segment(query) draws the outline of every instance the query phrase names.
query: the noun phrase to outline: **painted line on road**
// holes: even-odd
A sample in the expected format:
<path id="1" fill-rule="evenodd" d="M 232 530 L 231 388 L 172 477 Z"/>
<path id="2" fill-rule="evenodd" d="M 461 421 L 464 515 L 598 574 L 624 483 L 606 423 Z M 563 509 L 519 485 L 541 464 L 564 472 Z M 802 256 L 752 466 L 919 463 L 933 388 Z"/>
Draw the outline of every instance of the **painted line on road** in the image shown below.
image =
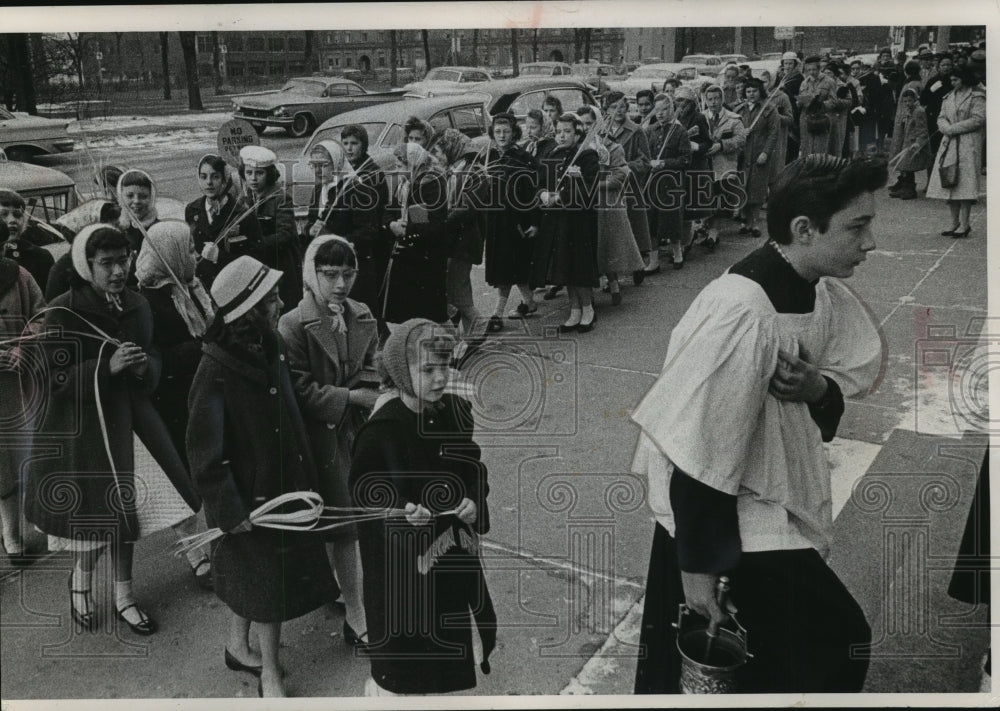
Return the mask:
<path id="1" fill-rule="evenodd" d="M 956 246 L 954 242 L 933 264 L 909 292 L 906 296 L 901 297 L 897 302 L 895 306 L 890 312 L 880 323 L 880 327 L 884 327 L 888 321 L 898 310 L 904 306 L 912 306 L 914 302 L 913 295 L 931 275 L 937 271 L 944 259 L 950 255 L 954 250 Z"/>

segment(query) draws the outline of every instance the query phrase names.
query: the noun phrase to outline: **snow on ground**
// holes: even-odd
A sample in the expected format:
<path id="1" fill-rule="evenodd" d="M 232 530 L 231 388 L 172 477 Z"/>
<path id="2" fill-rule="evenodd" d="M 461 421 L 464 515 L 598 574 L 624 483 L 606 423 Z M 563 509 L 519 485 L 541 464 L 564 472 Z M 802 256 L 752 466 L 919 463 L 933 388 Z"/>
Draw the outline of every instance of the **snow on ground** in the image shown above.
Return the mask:
<path id="1" fill-rule="evenodd" d="M 213 112 L 209 113 L 191 113 L 156 116 L 117 116 L 85 119 L 71 122 L 68 127 L 68 133 L 73 134 L 84 134 L 92 132 L 120 131 L 147 127 L 198 128 L 208 126 L 218 127 L 232 118 L 232 112 Z"/>

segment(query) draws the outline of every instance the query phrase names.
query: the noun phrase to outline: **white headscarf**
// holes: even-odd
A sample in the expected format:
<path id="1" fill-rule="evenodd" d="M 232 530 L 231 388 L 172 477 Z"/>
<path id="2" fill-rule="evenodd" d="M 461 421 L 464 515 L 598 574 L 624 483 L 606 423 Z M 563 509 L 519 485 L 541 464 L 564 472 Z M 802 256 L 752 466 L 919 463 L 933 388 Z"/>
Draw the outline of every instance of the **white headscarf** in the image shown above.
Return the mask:
<path id="1" fill-rule="evenodd" d="M 89 283 L 93 284 L 93 274 L 86 255 L 87 244 L 97 230 L 104 229 L 116 229 L 102 222 L 84 227 L 74 238 L 71 248 L 71 258 L 74 269 L 80 277 Z M 119 311 L 123 309 L 119 295 L 104 291 L 104 296 L 110 307 Z"/>
<path id="2" fill-rule="evenodd" d="M 302 272 L 304 289 L 312 295 L 316 303 L 325 305 L 333 315 L 332 327 L 335 332 L 346 332 L 346 323 L 343 318 L 344 308 L 342 304 L 323 301 L 318 281 L 318 276 L 315 261 L 316 255 L 320 247 L 324 244 L 334 241 L 342 243 L 355 257 L 355 264 L 357 264 L 357 259 L 353 245 L 343 237 L 331 234 L 325 234 L 317 237 L 310 242 L 305 253 Z"/>
<path id="3" fill-rule="evenodd" d="M 148 231 L 148 239 L 144 240 L 136 262 L 136 274 L 141 287 L 154 289 L 172 285 L 171 297 L 175 307 L 193 337 L 198 338 L 203 336 L 214 314 L 210 297 L 195 273 L 195 261 L 191 254 L 191 233 L 187 224 L 179 220 L 166 220 L 152 225 Z M 195 304 L 196 300 L 201 307 L 201 312 Z"/>

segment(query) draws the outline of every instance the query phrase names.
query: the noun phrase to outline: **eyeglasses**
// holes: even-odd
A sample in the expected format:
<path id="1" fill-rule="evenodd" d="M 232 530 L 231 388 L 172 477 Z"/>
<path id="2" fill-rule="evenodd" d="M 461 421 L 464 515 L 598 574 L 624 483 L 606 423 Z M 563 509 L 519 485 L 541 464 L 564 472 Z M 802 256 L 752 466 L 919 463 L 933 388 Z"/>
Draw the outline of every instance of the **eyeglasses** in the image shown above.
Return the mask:
<path id="1" fill-rule="evenodd" d="M 15 219 L 21 219 L 25 214 L 23 210 L 18 208 L 14 208 L 12 209 L 0 209 L 0 219 L 5 219 L 9 216 L 11 216 Z"/>
<path id="2" fill-rule="evenodd" d="M 346 268 L 344 269 L 318 269 L 317 274 L 331 281 L 336 281 L 342 277 L 345 281 L 349 281 L 355 278 L 357 274 L 357 269 Z"/>
<path id="3" fill-rule="evenodd" d="M 117 267 L 127 271 L 132 261 L 132 255 L 130 254 L 116 259 L 104 258 L 92 261 L 97 265 L 108 271 L 112 271 Z"/>
<path id="4" fill-rule="evenodd" d="M 315 161 L 311 160 L 307 162 L 309 166 L 314 168 L 317 167 L 331 167 L 333 164 L 329 161 Z"/>

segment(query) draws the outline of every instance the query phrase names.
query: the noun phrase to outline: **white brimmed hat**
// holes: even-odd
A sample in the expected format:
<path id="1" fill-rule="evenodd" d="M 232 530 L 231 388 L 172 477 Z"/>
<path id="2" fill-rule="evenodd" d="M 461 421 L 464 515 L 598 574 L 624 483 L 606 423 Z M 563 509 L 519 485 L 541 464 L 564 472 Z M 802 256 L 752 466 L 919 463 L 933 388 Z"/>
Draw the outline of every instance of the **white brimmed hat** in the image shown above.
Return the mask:
<path id="1" fill-rule="evenodd" d="M 801 61 L 798 56 L 794 51 L 788 51 L 783 53 L 781 57 L 781 61 L 788 60 L 793 60 L 797 62 Z"/>
<path id="2" fill-rule="evenodd" d="M 264 168 L 276 164 L 277 160 L 276 154 L 270 149 L 260 146 L 246 146 L 240 150 L 240 158 L 245 167 L 250 168 Z"/>
<path id="3" fill-rule="evenodd" d="M 249 311 L 269 293 L 284 273 L 268 267 L 252 257 L 243 255 L 224 267 L 217 276 L 211 288 L 211 294 L 218 307 L 218 314 L 223 315 L 225 324 L 231 323 Z"/>

